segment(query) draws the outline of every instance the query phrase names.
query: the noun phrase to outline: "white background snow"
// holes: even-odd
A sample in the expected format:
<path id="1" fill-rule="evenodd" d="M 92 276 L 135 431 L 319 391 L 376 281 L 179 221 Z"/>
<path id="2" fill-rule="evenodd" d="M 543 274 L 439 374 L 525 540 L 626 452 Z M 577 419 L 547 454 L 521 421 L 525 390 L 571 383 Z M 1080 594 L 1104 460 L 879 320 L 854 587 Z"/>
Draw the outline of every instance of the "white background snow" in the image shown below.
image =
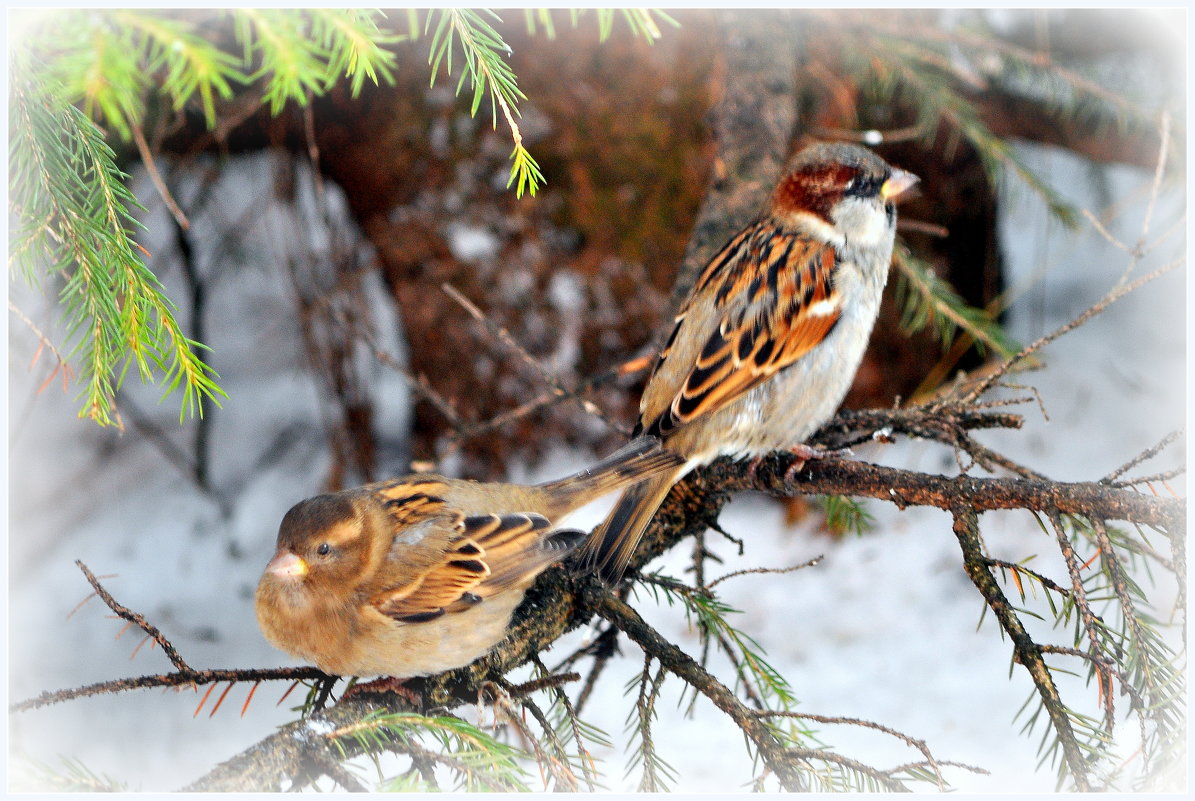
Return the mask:
<path id="1" fill-rule="evenodd" d="M 282 515 L 293 502 L 319 491 L 326 466 L 317 387 L 304 369 L 283 264 L 302 228 L 305 242 L 319 241 L 324 224 L 310 216 L 296 220 L 270 199 L 268 161 L 233 159 L 218 190 L 227 220 L 247 214 L 249 236 L 231 253 L 214 290 L 210 342 L 229 400 L 214 415 L 214 497 L 202 494 L 143 436 L 102 431 L 75 417 L 77 401 L 54 386 L 37 395 L 48 358 L 28 369 L 36 343 L 24 326 L 10 317 L 9 392 L 9 701 L 46 690 L 169 670 L 163 654 L 145 647 L 130 659 L 140 633 L 115 637 L 122 627 L 95 598 L 70 618 L 66 616 L 89 591 L 73 560 L 84 560 L 119 600 L 158 625 L 194 667 L 267 667 L 291 663 L 264 641 L 255 624 L 251 596 Z M 727 560 L 724 569 L 793 564 L 824 554 L 822 563 L 794 574 L 744 577 L 721 584 L 727 601 L 743 611 L 737 623 L 760 642 L 809 712 L 871 720 L 925 740 L 938 758 L 984 766 L 989 777 L 950 769 L 947 777 L 960 790 L 989 793 L 1053 790 L 1053 772 L 1036 768 L 1038 736 L 1021 735 L 1014 717 L 1031 690 L 1023 669 L 1010 669 L 1010 650 L 989 617 L 977 628 L 983 604 L 961 570 L 958 548 L 945 513 L 868 503 L 877 520 L 872 534 L 832 541 L 805 525 L 786 527 L 776 504 L 746 495 L 733 501 L 720 518 L 723 527 L 748 543 L 745 557 L 710 536 Z M 982 435 L 983 441 L 1055 479 L 1098 479 L 1184 423 L 1186 269 L 1179 268 L 1047 349 L 1045 369 L 1021 380 L 1038 388 L 1050 420 L 1033 405 L 1024 405 L 1025 430 Z M 54 764 L 61 753 L 143 790 L 176 789 L 268 734 L 293 714 L 273 704 L 284 687 L 267 684 L 243 717 L 238 715 L 248 687 L 235 687 L 217 715 L 192 717 L 199 695 L 152 690 L 88 699 L 10 716 L 9 767 L 16 776 L 26 775 L 27 757 Z M 1010 190 L 1001 227 L 1010 284 L 1018 293 L 1009 332 L 1029 341 L 1083 311 L 1116 283 L 1128 259 L 1089 227 L 1074 235 L 1047 221 L 1041 205 L 1024 190 Z M 680 683 L 672 681 L 659 707 L 656 746 L 679 775 L 676 791 L 747 791 L 751 770 L 739 733 L 703 699 L 689 719 L 676 709 Z M 1098 213 L 1127 198 L 1109 229 L 1129 244 L 1139 235 L 1150 175 L 1142 170 L 1093 167 L 1057 150 L 1025 146 L 1021 152 L 1074 202 Z M 624 743 L 624 683 L 643 666 L 638 649 L 624 641 L 623 656 L 606 674 L 584 717 Z M 1008 513 L 983 517 L 988 547 L 1008 560 L 1056 551 L 1029 515 Z M 892 738 L 848 726 L 820 727 L 822 741 L 861 761 L 888 767 L 921 757 Z M 905 441 L 858 451 L 858 458 L 933 472 L 956 471 L 954 456 L 940 445 Z M 1164 194 L 1150 229 L 1156 234 L 1176 226 L 1148 264 L 1162 264 L 1184 251 L 1182 187 Z M 371 366 L 375 400 L 393 439 L 405 430 L 406 395 L 399 380 L 377 364 Z M 642 591 L 633 602 L 652 624 L 696 654 L 697 640 L 676 608 L 657 608 Z M 157 404 L 157 390 L 139 388 L 133 378 L 128 393 L 164 429 L 178 428 L 176 399 Z M 54 319 L 52 305 L 14 279 L 8 287 L 15 303 L 36 320 Z M 624 779 L 626 755 L 600 752 L 610 790 L 634 790 L 637 772 Z M 559 452 L 523 480 L 551 478 L 582 466 L 585 454 Z M 150 252 L 168 252 L 168 219 L 158 211 L 148 217 Z M 688 554 L 678 551 L 661 560 L 664 571 L 680 577 Z M 374 303 L 379 332 L 398 325 L 384 303 Z M 1180 446 L 1145 470 L 1170 468 L 1186 460 Z M 333 227 L 351 224 L 332 186 Z M 1055 559 L 1043 558 L 1035 567 L 1066 583 Z M 1160 615 L 1167 616 L 1173 587 L 1157 588 Z M 1066 691 L 1094 701 L 1094 690 L 1076 680 Z M 168 290 L 181 298 L 176 266 L 164 275 Z M 1134 748 L 1135 723 L 1123 724 L 1126 757 Z M 206 251 L 199 257 L 207 270 L 219 254 Z M 171 435 L 185 450 L 189 432 Z M 385 347 L 402 352 L 392 333 Z M 562 643 L 545 661 L 568 652 Z M 597 509 L 579 524 L 598 521 Z"/>

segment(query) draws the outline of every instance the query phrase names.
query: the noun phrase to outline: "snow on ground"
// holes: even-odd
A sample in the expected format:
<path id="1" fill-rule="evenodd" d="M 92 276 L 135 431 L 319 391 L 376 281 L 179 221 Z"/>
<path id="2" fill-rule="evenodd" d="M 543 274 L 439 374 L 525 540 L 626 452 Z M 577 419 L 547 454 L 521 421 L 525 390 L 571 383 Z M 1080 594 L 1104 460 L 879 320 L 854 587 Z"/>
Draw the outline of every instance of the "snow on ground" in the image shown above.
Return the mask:
<path id="1" fill-rule="evenodd" d="M 221 189 L 227 220 L 263 207 L 267 218 L 227 252 L 232 263 L 216 285 L 210 338 L 229 399 L 214 416 L 214 496 L 202 495 L 142 436 L 101 431 L 75 418 L 75 400 L 51 388 L 37 396 L 43 368 L 26 371 L 35 345 L 19 323 L 10 323 L 9 698 L 16 701 L 46 690 L 169 669 L 162 653 L 145 648 L 130 656 L 140 636 L 124 634 L 95 599 L 67 618 L 88 589 L 73 560 L 85 561 L 118 599 L 156 623 L 195 667 L 265 667 L 288 663 L 256 631 L 251 592 L 272 549 L 277 522 L 292 503 L 317 491 L 326 466 L 318 388 L 304 371 L 281 257 L 294 254 L 294 230 L 325 230 L 309 219 L 290 219 L 264 195 L 270 168 L 261 160 L 233 159 L 227 172 L 239 176 Z M 986 793 L 1052 791 L 1052 771 L 1035 769 L 1037 739 L 1020 734 L 1015 715 L 1031 690 L 1023 670 L 1009 668 L 1010 648 L 997 634 L 975 591 L 960 570 L 958 549 L 945 513 L 868 504 L 876 519 L 874 534 L 834 541 L 803 525 L 787 527 L 775 503 L 745 495 L 725 509 L 722 526 L 748 543 L 743 559 L 713 534 L 708 542 L 728 559 L 723 570 L 795 564 L 823 554 L 821 564 L 792 574 L 738 578 L 722 584 L 727 602 L 744 611 L 737 622 L 763 645 L 808 712 L 876 721 L 926 741 L 939 759 L 985 766 L 990 777 L 949 770 L 948 777 L 960 790 Z M 1024 432 L 991 432 L 984 441 L 1050 476 L 1065 479 L 1099 478 L 1183 423 L 1185 405 L 1184 272 L 1180 270 L 1120 303 L 1046 351 L 1047 369 L 1023 378 L 1038 389 L 1050 420 L 1029 404 Z M 238 715 L 247 688 L 235 688 L 218 714 L 192 717 L 198 694 L 150 691 L 79 701 L 10 717 L 10 772 L 21 776 L 28 757 L 52 764 L 61 753 L 146 791 L 178 788 L 267 734 L 292 715 L 272 702 L 282 689 L 267 685 L 244 717 Z M 1085 309 L 1115 283 L 1127 259 L 1089 229 L 1076 237 L 1045 221 L 1041 207 L 1024 193 L 1015 193 L 1002 227 L 1012 286 L 1024 288 L 1010 320 L 1012 335 L 1027 342 Z M 660 702 L 656 745 L 678 774 L 675 790 L 695 792 L 747 790 L 751 769 L 738 732 L 703 699 L 684 717 L 673 681 Z M 1109 229 L 1131 243 L 1138 233 L 1148 174 L 1125 167 L 1093 171 L 1061 151 L 1025 147 L 1026 158 L 1095 212 L 1115 198 L 1135 198 Z M 625 642 L 585 717 L 624 743 L 624 685 L 643 665 L 636 646 Z M 921 756 L 893 738 L 849 726 L 820 726 L 819 737 L 846 755 L 882 766 L 915 761 Z M 1009 560 L 1055 550 L 1027 514 L 985 515 L 985 540 Z M 948 472 L 957 469 L 952 455 L 932 443 L 903 442 L 859 451 L 859 457 L 921 470 Z M 392 438 L 405 427 L 405 394 L 392 374 L 375 368 L 371 383 Z M 696 654 L 697 642 L 678 609 L 659 608 L 641 591 L 633 601 L 651 623 Z M 158 406 L 155 391 L 133 387 L 129 395 L 161 426 L 170 429 L 177 414 L 174 398 Z M 523 479 L 552 478 L 582 466 L 584 455 L 559 452 Z M 625 753 L 600 751 L 610 789 L 634 789 L 637 772 L 624 779 Z M 1183 206 L 1176 192 L 1158 206 L 1152 231 L 1166 231 Z M 41 320 L 38 297 L 15 282 L 9 287 L 17 305 Z M 1182 225 L 1171 237 L 1150 263 L 1161 264 L 1184 247 Z M 659 562 L 665 573 L 682 576 L 687 554 L 673 552 Z M 585 634 L 577 631 L 544 658 L 549 665 Z M 1157 470 L 1176 465 L 1186 457 L 1179 451 L 1158 459 Z M 1061 579 L 1056 563 L 1045 557 L 1037 567 Z M 170 230 L 165 217 L 155 214 L 150 230 Z M 176 268 L 165 277 L 170 292 L 179 292 Z M 1158 589 L 1163 616 L 1173 587 Z M 337 203 L 332 228 L 349 224 Z M 602 510 L 594 508 L 578 523 L 597 522 Z M 395 322 L 378 318 L 379 332 Z M 186 449 L 187 436 L 170 435 Z"/>

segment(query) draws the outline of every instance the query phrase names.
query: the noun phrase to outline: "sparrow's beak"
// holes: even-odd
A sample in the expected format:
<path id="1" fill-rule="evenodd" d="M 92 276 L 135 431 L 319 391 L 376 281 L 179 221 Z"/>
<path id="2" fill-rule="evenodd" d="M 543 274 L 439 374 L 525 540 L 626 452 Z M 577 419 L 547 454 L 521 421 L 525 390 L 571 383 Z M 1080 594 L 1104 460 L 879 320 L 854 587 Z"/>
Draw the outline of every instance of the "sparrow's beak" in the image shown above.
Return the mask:
<path id="1" fill-rule="evenodd" d="M 919 182 L 919 177 L 909 172 L 894 168 L 889 178 L 885 181 L 880 190 L 880 194 L 885 201 L 895 198 L 905 192 Z"/>
<path id="2" fill-rule="evenodd" d="M 288 550 L 279 550 L 267 565 L 265 572 L 272 575 L 283 578 L 304 576 L 308 571 L 308 565 L 304 560 Z"/>

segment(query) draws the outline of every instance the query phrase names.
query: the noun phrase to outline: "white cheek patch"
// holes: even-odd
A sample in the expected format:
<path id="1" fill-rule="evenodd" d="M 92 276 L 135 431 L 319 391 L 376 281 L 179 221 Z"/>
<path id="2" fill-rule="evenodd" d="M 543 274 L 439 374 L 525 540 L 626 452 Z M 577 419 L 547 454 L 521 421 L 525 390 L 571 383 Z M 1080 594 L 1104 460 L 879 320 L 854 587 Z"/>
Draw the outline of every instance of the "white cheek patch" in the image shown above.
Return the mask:
<path id="1" fill-rule="evenodd" d="M 862 240 L 869 244 L 879 243 L 886 238 L 889 232 L 889 226 L 887 216 L 881 209 L 879 212 L 868 215 L 865 233 L 861 237 Z"/>
<path id="2" fill-rule="evenodd" d="M 850 244 L 859 247 L 869 247 L 884 242 L 891 234 L 892 228 L 890 220 L 883 205 L 872 201 L 864 201 L 856 199 L 849 199 L 839 206 L 834 215 L 839 226 L 849 232 L 847 239 Z"/>

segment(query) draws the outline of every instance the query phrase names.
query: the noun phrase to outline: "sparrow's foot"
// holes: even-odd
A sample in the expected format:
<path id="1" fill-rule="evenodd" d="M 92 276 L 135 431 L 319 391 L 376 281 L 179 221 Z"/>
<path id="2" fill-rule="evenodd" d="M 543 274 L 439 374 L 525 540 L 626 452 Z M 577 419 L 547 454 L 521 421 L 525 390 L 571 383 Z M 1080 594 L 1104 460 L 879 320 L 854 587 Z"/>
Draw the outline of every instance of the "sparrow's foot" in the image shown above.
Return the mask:
<path id="1" fill-rule="evenodd" d="M 804 444 L 800 444 L 788 449 L 798 459 L 786 470 L 784 478 L 786 484 L 792 482 L 808 461 L 815 459 L 853 457 L 853 452 L 849 448 L 833 449 L 820 449 Z"/>
<path id="2" fill-rule="evenodd" d="M 751 459 L 748 465 L 748 471 L 747 475 L 749 482 L 754 483 L 757 479 L 757 470 L 764 457 L 762 456 L 757 456 Z"/>
<path id="3" fill-rule="evenodd" d="M 807 462 L 814 459 L 833 458 L 840 458 L 853 456 L 853 452 L 849 448 L 835 449 L 821 449 L 804 444 L 799 444 L 786 450 L 798 458 L 785 472 L 784 483 L 790 483 L 803 468 Z M 749 462 L 747 476 L 752 483 L 757 479 L 757 470 L 765 456 L 761 455 L 755 457 Z"/>

